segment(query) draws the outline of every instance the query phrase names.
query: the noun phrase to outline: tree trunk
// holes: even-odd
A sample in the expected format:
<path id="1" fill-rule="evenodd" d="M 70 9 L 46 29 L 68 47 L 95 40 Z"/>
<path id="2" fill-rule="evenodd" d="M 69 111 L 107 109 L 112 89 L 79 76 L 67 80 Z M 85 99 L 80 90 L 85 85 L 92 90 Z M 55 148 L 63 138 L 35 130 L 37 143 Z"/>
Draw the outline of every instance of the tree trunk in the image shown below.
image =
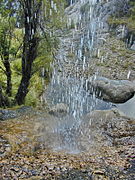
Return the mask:
<path id="1" fill-rule="evenodd" d="M 36 38 L 32 40 L 30 44 L 31 44 L 29 48 L 29 44 L 25 43 L 24 50 L 23 50 L 22 67 L 22 77 L 20 85 L 18 91 L 16 95 L 15 100 L 18 105 L 24 104 L 25 98 L 28 92 L 28 88 L 31 76 L 32 66 L 33 62 L 35 59 L 37 55 L 37 50 L 38 42 L 37 38 Z"/>
<path id="2" fill-rule="evenodd" d="M 12 85 L 11 78 L 12 74 L 11 69 L 9 58 L 9 54 L 10 42 L 7 46 L 7 43 L 5 46 L 5 42 L 2 43 L 1 41 L 1 50 L 0 48 L 1 52 L 1 59 L 3 64 L 5 68 L 4 74 L 5 72 L 7 79 L 6 90 L 6 94 L 9 96 L 13 95 L 12 94 Z M 5 39 L 4 41 L 6 41 Z"/>
<path id="3" fill-rule="evenodd" d="M 5 57 L 4 60 L 4 62 L 3 63 L 6 70 L 7 81 L 6 94 L 9 96 L 13 95 L 12 94 L 12 89 L 11 76 L 12 74 L 10 65 L 9 58 Z"/>
<path id="4" fill-rule="evenodd" d="M 25 32 L 23 48 L 22 67 L 22 77 L 20 85 L 18 89 L 18 91 L 15 98 L 15 102 L 19 105 L 23 104 L 25 100 L 25 98 L 28 92 L 28 87 L 30 82 L 32 67 L 33 62 L 37 56 L 37 50 L 39 39 L 37 35 L 37 29 L 39 21 L 39 18 L 40 8 L 42 4 L 42 2 L 41 0 L 37 1 L 33 0 L 28 0 L 26 1 L 21 1 L 24 13 L 24 21 Z"/>

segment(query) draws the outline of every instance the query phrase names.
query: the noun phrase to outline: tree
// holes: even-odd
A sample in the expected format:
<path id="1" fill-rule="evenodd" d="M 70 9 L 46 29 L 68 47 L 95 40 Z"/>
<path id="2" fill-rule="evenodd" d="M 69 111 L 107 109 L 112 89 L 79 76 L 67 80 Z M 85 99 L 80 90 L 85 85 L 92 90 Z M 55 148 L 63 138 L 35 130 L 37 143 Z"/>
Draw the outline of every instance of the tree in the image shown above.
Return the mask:
<path id="1" fill-rule="evenodd" d="M 15 0 L 0 0 L 0 59 L 2 62 L 4 67 L 5 68 L 1 67 L 0 68 L 6 76 L 7 77 L 6 86 L 6 94 L 7 96 L 11 96 L 12 94 L 12 80 L 11 82 L 12 74 L 11 65 L 11 61 L 10 57 L 12 53 L 14 53 L 16 54 L 18 50 L 15 53 L 15 49 L 13 50 L 11 43 L 14 36 L 14 32 L 16 25 L 16 19 L 14 16 L 15 12 L 17 14 Z"/>
<path id="2" fill-rule="evenodd" d="M 61 13 L 59 12 L 61 11 L 57 11 L 57 4 L 60 4 L 64 1 L 60 0 L 59 2 L 56 0 L 54 2 L 49 0 L 26 0 L 28 1 L 23 0 L 19 2 L 23 10 L 24 24 L 24 33 L 25 31 L 24 38 L 23 46 L 22 65 L 22 77 L 20 85 L 18 89 L 18 91 L 15 98 L 16 103 L 20 105 L 24 103 L 26 95 L 27 95 L 30 81 L 32 74 L 32 67 L 33 63 L 37 56 L 39 41 L 40 43 L 43 37 L 47 38 L 47 30 L 52 30 L 48 33 L 50 33 L 55 30 L 59 27 L 60 29 L 60 25 L 56 20 L 57 14 Z M 64 8 L 64 3 L 63 6 Z"/>
<path id="3" fill-rule="evenodd" d="M 1 67 L 5 73 L 7 77 L 7 88 L 6 93 L 9 97 L 12 91 L 11 74 L 12 70 L 10 64 L 10 60 L 11 54 L 11 50 L 14 49 L 12 44 L 13 40 L 14 32 L 17 29 L 22 29 L 24 33 L 22 34 L 23 38 L 22 49 L 22 59 L 21 57 L 22 65 L 21 80 L 16 94 L 14 98 L 14 104 L 20 105 L 25 103 L 25 98 L 29 90 L 30 80 L 35 70 L 35 68 L 33 72 L 33 65 L 36 58 L 42 56 L 42 61 L 45 61 L 46 59 L 43 60 L 44 53 L 47 53 L 53 57 L 54 54 L 53 51 L 56 47 L 57 43 L 57 39 L 55 34 L 63 25 L 62 19 L 64 6 L 64 0 L 0 0 L 0 19 L 2 23 L 0 25 L 0 50 L 1 56 L 0 58 L 3 63 L 4 67 Z M 44 51 L 44 47 L 47 49 Z M 0 87 L 4 89 L 3 86 Z M 16 54 L 16 52 L 13 53 Z M 3 96 L 4 92 L 2 95 Z"/>
<path id="4" fill-rule="evenodd" d="M 9 55 L 10 57 L 11 42 L 14 29 L 15 25 L 15 23 L 14 18 L 10 16 L 11 11 L 9 11 L 3 7 L 3 10 L 6 10 L 4 11 L 0 11 L 1 12 L 0 15 L 0 56 L 5 69 L 5 71 L 3 68 L 3 71 L 6 75 L 7 79 L 6 92 L 7 95 L 11 96 L 12 88 L 11 77 L 11 73 L 12 75 L 10 64 L 10 60 Z M 2 3 L 0 4 L 1 6 L 2 8 Z M 2 70 L 2 67 L 1 68 Z"/>
<path id="5" fill-rule="evenodd" d="M 38 33 L 37 33 L 39 22 L 40 12 L 42 4 L 42 2 L 41 0 L 37 1 L 33 0 L 28 0 L 26 1 L 21 1 L 20 3 L 23 8 L 24 22 L 24 32 L 25 30 L 23 46 L 22 65 L 22 77 L 20 85 L 17 93 L 15 98 L 16 102 L 16 103 L 20 105 L 24 103 L 25 98 L 28 92 L 28 88 L 31 76 L 32 68 L 33 61 L 36 59 L 37 55 L 37 51 L 39 40 Z"/>

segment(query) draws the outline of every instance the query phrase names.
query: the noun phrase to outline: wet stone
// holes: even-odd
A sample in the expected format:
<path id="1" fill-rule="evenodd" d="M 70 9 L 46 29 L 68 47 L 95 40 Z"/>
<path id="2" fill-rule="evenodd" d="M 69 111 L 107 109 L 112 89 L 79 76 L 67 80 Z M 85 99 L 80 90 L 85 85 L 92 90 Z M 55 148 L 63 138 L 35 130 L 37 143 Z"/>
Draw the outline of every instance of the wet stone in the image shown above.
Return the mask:
<path id="1" fill-rule="evenodd" d="M 87 179 L 88 180 L 92 180 L 92 178 L 91 173 L 87 172 L 83 172 L 79 170 L 75 169 L 74 169 L 70 171 L 67 171 L 63 173 L 57 178 L 55 179 L 60 180 L 82 180 Z"/>
<path id="2" fill-rule="evenodd" d="M 0 120 L 5 120 L 9 119 L 16 118 L 18 115 L 16 111 L 8 110 L 0 110 Z"/>
<path id="3" fill-rule="evenodd" d="M 50 108 L 49 113 L 49 114 L 59 117 L 66 116 L 68 112 L 69 109 L 67 105 L 63 103 L 59 103 Z"/>
<path id="4" fill-rule="evenodd" d="M 33 109 L 31 107 L 27 106 L 23 106 L 19 108 L 18 108 L 14 110 L 15 109 L 0 109 L 0 121 L 4 121 L 5 120 L 17 118 L 17 117 L 32 113 L 34 113 Z"/>
<path id="5" fill-rule="evenodd" d="M 5 156 L 7 152 L 9 152 L 11 150 L 11 146 L 7 140 L 1 136 L 0 137 L 0 157 Z"/>

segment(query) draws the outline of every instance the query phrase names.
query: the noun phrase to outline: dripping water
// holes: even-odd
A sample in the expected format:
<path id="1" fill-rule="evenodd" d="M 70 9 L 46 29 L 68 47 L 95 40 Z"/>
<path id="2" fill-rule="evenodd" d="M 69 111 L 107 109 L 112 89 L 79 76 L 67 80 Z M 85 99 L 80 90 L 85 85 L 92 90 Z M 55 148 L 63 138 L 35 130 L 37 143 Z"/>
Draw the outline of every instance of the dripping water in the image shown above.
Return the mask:
<path id="1" fill-rule="evenodd" d="M 53 149 L 65 149 L 69 152 L 77 152 L 81 149 L 78 149 L 79 143 L 76 137 L 79 133 L 84 134 L 83 130 L 79 130 L 81 122 L 82 122 L 83 116 L 92 111 L 98 109 L 109 109 L 112 105 L 96 98 L 94 94 L 91 95 L 83 89 L 85 83 L 87 84 L 88 77 L 85 77 L 85 73 L 89 68 L 90 61 L 94 53 L 99 53 L 98 44 L 98 39 L 100 36 L 100 30 L 102 27 L 102 22 L 100 22 L 100 18 L 96 16 L 96 8 L 99 1 L 95 0 L 85 0 L 73 1 L 71 0 L 70 5 L 67 9 L 66 13 L 68 17 L 67 23 L 67 27 L 70 29 L 68 33 L 64 36 L 61 34 L 59 50 L 57 54 L 56 59 L 52 66 L 53 71 L 51 81 L 49 85 L 45 96 L 46 100 L 50 107 L 60 103 L 64 103 L 69 107 L 67 116 L 63 117 L 56 118 L 57 126 L 53 129 L 53 133 L 59 137 L 60 134 L 63 138 L 62 143 L 59 138 L 56 140 L 60 142 L 54 145 Z M 86 12 L 82 9 L 88 7 Z M 74 24 L 74 28 L 70 27 Z M 74 10 L 76 12 L 71 12 Z M 87 54 L 84 52 L 87 51 Z"/>

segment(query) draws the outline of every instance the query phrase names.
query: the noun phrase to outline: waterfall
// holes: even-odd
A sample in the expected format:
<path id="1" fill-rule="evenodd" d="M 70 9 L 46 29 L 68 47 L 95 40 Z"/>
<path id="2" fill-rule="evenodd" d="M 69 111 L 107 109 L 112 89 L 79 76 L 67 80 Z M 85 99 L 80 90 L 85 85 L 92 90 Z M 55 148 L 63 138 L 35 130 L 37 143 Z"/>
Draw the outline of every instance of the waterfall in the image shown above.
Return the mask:
<path id="1" fill-rule="evenodd" d="M 95 98 L 94 94 L 90 96 L 87 92 L 84 91 L 83 86 L 87 80 L 85 77 L 85 73 L 89 68 L 90 59 L 92 58 L 93 54 L 98 51 L 98 45 L 97 47 L 98 39 L 102 22 L 100 20 L 96 15 L 96 9 L 98 1 L 96 0 L 80 0 L 75 3 L 66 9 L 66 14 L 68 18 L 66 23 L 70 29 L 71 23 L 74 23 L 74 28 L 69 30 L 70 32 L 60 38 L 61 42 L 59 50 L 57 55 L 56 60 L 52 66 L 53 68 L 53 72 L 51 82 L 49 88 L 47 97 L 49 101 L 53 105 L 59 103 L 66 103 L 69 107 L 69 114 L 73 116 L 74 118 L 78 119 L 85 114 L 95 109 L 102 109 L 107 108 L 108 104 L 99 100 Z M 85 55 L 85 51 L 88 53 Z"/>
<path id="2" fill-rule="evenodd" d="M 95 0 L 80 0 L 72 3 L 65 11 L 67 18 L 67 30 L 61 33 L 59 49 L 57 54 L 56 59 L 52 65 L 53 71 L 51 81 L 45 94 L 46 102 L 51 106 L 55 105 L 59 103 L 65 103 L 69 108 L 69 113 L 68 118 L 63 118 L 63 122 L 59 121 L 57 127 L 52 131 L 58 134 L 62 134 L 65 138 L 64 147 L 70 146 L 69 149 L 75 150 L 76 146 L 78 146 L 78 143 L 74 137 L 75 131 L 79 132 L 78 128 L 82 120 L 82 116 L 96 109 L 105 109 L 110 108 L 111 105 L 96 98 L 94 93 L 91 95 L 83 89 L 85 82 L 87 85 L 88 78 L 85 73 L 89 70 L 89 66 L 91 59 L 98 51 L 98 39 L 100 36 L 102 26 L 102 22 L 100 21 L 100 17 L 97 17 L 97 10 L 99 1 Z M 63 147 L 63 145 L 59 145 L 59 149 Z M 80 133 L 86 133 L 81 131 Z"/>

